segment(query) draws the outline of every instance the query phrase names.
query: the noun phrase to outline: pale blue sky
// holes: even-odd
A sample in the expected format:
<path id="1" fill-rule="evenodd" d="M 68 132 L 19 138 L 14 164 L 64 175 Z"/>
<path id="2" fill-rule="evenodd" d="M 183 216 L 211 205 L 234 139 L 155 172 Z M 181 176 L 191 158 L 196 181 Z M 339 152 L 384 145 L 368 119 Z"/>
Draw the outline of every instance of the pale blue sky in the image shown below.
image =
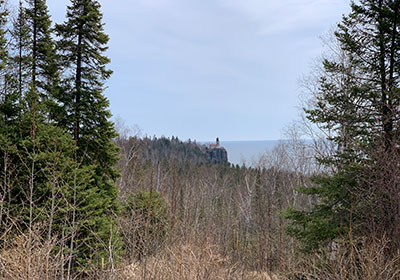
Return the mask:
<path id="1" fill-rule="evenodd" d="M 211 140 L 218 136 L 223 140 L 264 140 L 281 138 L 282 128 L 298 116 L 298 97 L 300 90 L 297 82 L 301 75 L 307 73 L 313 60 L 321 53 L 321 42 L 319 38 L 338 22 L 343 14 L 349 12 L 349 1 L 343 0 L 101 0 L 106 32 L 111 36 L 109 55 L 112 60 L 110 67 L 115 72 L 108 84 L 109 88 L 106 93 L 111 103 L 111 110 L 114 116 L 120 116 L 129 125 L 138 125 L 144 134 L 162 136 L 177 136 L 182 139 Z M 67 0 L 47 0 L 54 21 L 59 22 L 63 20 Z"/>

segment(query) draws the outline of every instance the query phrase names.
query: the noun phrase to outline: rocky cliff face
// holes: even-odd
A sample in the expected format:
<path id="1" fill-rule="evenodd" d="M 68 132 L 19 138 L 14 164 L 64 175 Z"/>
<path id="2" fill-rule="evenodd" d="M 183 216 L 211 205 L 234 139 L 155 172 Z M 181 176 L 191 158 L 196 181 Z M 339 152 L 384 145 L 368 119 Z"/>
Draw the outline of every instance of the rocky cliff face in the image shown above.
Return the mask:
<path id="1" fill-rule="evenodd" d="M 227 152 L 224 148 L 220 146 L 219 138 L 216 139 L 216 144 L 210 144 L 209 151 L 210 158 L 211 162 L 215 164 L 219 163 L 223 163 L 228 162 L 228 159 Z"/>
<path id="2" fill-rule="evenodd" d="M 219 163 L 223 163 L 228 162 L 228 160 L 227 151 L 222 147 L 218 147 L 220 148 L 212 148 L 209 153 L 211 162 L 215 164 Z"/>

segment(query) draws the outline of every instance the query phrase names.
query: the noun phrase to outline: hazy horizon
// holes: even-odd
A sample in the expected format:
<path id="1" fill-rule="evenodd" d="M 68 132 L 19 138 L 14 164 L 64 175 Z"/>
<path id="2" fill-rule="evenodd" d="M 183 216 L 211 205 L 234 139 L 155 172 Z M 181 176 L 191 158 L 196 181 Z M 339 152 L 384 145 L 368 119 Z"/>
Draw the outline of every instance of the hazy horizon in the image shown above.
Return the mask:
<path id="1" fill-rule="evenodd" d="M 237 141 L 220 141 L 221 146 L 227 150 L 228 156 L 228 162 L 236 165 L 237 164 L 241 165 L 244 163 L 248 166 L 250 166 L 257 162 L 261 155 L 268 151 L 272 150 L 276 145 L 285 140 L 281 139 L 275 140 L 259 140 Z M 214 141 L 197 142 L 201 144 L 215 143 L 215 139 Z"/>

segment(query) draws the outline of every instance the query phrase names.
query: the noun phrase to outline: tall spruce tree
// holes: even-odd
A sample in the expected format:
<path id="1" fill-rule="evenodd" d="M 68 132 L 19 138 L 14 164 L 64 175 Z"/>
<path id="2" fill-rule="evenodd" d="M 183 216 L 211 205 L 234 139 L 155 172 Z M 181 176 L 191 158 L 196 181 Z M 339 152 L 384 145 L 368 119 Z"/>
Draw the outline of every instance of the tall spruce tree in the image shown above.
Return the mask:
<path id="1" fill-rule="evenodd" d="M 22 0 L 20 0 L 18 9 L 17 14 L 12 23 L 12 29 L 10 30 L 11 38 L 11 54 L 15 76 L 17 83 L 17 87 L 19 96 L 22 97 L 23 93 L 27 89 L 29 82 L 29 70 L 30 61 L 29 57 L 31 41 L 31 36 L 29 22 L 27 13 Z"/>
<path id="2" fill-rule="evenodd" d="M 30 81 L 30 87 L 28 91 L 29 94 L 37 95 L 38 101 L 44 103 L 42 104 L 46 107 L 44 113 L 49 117 L 56 118 L 50 115 L 57 114 L 61 107 L 57 106 L 51 110 L 47 107 L 58 105 L 61 97 L 60 90 L 60 66 L 55 43 L 52 37 L 52 30 L 50 17 L 47 5 L 45 0 L 29 0 L 26 15 L 27 18 L 31 36 L 29 47 L 28 56 L 30 63 L 29 67 Z M 23 32 L 23 25 L 22 27 L 20 32 Z"/>
<path id="3" fill-rule="evenodd" d="M 319 160 L 334 171 L 327 176 L 315 180 L 315 186 L 308 188 L 299 188 L 301 192 L 319 197 L 319 203 L 309 212 L 289 209 L 286 216 L 293 221 L 288 231 L 300 239 L 308 249 L 314 249 L 339 237 L 372 234 L 388 237 L 392 243 L 392 248 L 398 248 L 400 244 L 398 236 L 399 230 L 393 228 L 398 227 L 394 221 L 399 209 L 390 209 L 384 205 L 394 205 L 393 200 L 400 201 L 398 196 L 400 185 L 386 172 L 378 173 L 376 167 L 380 164 L 377 158 L 386 155 L 391 159 L 398 155 L 400 87 L 400 29 L 400 0 L 364 0 L 351 4 L 352 11 L 348 16 L 344 16 L 335 33 L 336 40 L 340 49 L 336 59 L 325 59 L 323 63 L 324 72 L 319 81 L 319 87 L 313 107 L 306 109 L 308 120 L 333 133 L 329 140 L 336 144 L 337 150 L 333 155 Z M 371 181 L 381 182 L 379 187 Z M 381 155 L 377 156 L 377 151 L 382 151 Z M 383 209 L 380 213 L 375 209 Z"/>
<path id="4" fill-rule="evenodd" d="M 0 13 L 0 154 L 1 158 L 0 229 L 2 234 L 8 220 L 19 230 L 27 231 L 31 237 L 34 226 L 40 225 L 42 238 L 58 240 L 58 247 L 65 255 L 68 279 L 79 265 L 103 259 L 111 261 L 110 241 L 115 241 L 115 227 L 110 216 L 117 208 L 117 191 L 114 183 L 118 174 L 114 168 L 117 160 L 117 150 L 112 141 L 116 134 L 107 109 L 108 101 L 102 94 L 104 88 L 103 83 L 112 72 L 104 68 L 109 59 L 101 55 L 109 38 L 102 32 L 101 16 L 98 3 L 93 1 L 75 1 L 70 8 L 66 25 L 71 23 L 73 30 L 62 35 L 60 52 L 65 55 L 62 68 L 53 37 L 50 18 L 45 0 L 22 0 L 11 31 L 11 54 L 9 58 L 5 33 L 6 13 Z M 74 45 L 74 34 L 78 30 L 81 38 L 77 49 L 67 47 Z M 79 23 L 80 30 L 74 27 L 74 15 Z M 0 12 L 4 7 L 4 1 L 0 1 Z M 75 15 L 73 9 L 83 10 Z"/>
<path id="5" fill-rule="evenodd" d="M 26 7 L 21 0 L 19 10 L 11 32 L 13 41 L 14 60 L 13 67 L 15 67 L 13 80 L 17 86 L 15 87 L 21 107 L 19 114 L 20 118 L 16 128 L 18 134 L 14 140 L 17 148 L 14 161 L 14 166 L 21 166 L 18 170 L 18 180 L 29 176 L 29 172 L 37 171 L 33 168 L 25 168 L 30 158 L 30 164 L 34 167 L 38 155 L 45 153 L 36 146 L 40 144 L 45 146 L 50 145 L 51 140 L 45 137 L 46 133 L 54 130 L 49 118 L 50 114 L 49 105 L 50 100 L 55 100 L 56 90 L 59 85 L 59 68 L 55 48 L 55 43 L 52 38 L 51 21 L 45 0 L 29 0 Z M 24 184 L 22 180 L 18 187 L 13 190 L 13 200 L 16 207 L 23 205 L 28 193 L 30 192 L 30 200 L 36 199 L 29 202 L 40 208 L 45 204 L 51 191 L 46 186 L 46 179 L 37 177 L 36 182 L 40 182 L 34 189 L 31 181 L 29 192 L 26 188 L 30 185 Z M 53 134 L 56 137 L 66 133 L 61 130 Z M 46 144 L 40 142 L 41 137 L 50 141 Z M 32 208 L 30 211 L 30 219 L 32 219 Z M 34 179 L 31 174 L 30 180 Z M 24 211 L 24 207 L 19 207 Z"/>
<path id="6" fill-rule="evenodd" d="M 14 218 L 13 223 L 20 230 L 27 230 L 30 234 L 35 224 L 42 224 L 43 236 L 49 239 L 56 237 L 62 243 L 56 244 L 66 252 L 73 235 L 74 228 L 70 220 L 74 210 L 71 206 L 74 196 L 71 190 L 75 186 L 80 190 L 84 189 L 85 184 L 91 180 L 90 170 L 79 167 L 74 158 L 76 150 L 72 136 L 67 133 L 65 129 L 58 127 L 55 122 L 56 118 L 52 118 L 53 112 L 58 111 L 60 91 L 59 78 L 60 67 L 52 34 L 51 22 L 45 0 L 33 0 L 26 3 L 20 2 L 17 18 L 14 20 L 11 32 L 12 46 L 12 63 L 8 66 L 13 68 L 10 77 L 17 106 L 15 114 L 19 119 L 10 126 L 14 132 L 8 143 L 11 143 L 7 156 L 8 169 L 12 171 L 13 181 L 7 185 L 9 194 L 8 208 L 9 216 Z M 70 174 L 74 170 L 75 177 Z M 86 171 L 85 178 L 81 175 Z"/>
<path id="7" fill-rule="evenodd" d="M 104 83 L 110 76 L 112 72 L 105 67 L 111 61 L 103 54 L 107 49 L 107 45 L 109 38 L 104 32 L 99 2 L 94 0 L 72 0 L 67 9 L 66 21 L 56 27 L 59 38 L 58 45 L 65 69 L 64 74 L 65 96 L 64 100 L 66 111 L 66 118 L 59 121 L 73 136 L 77 146 L 76 160 L 84 166 L 93 166 L 95 171 L 92 183 L 90 187 L 91 197 L 82 200 L 80 205 L 81 209 L 90 209 L 89 213 L 85 215 L 85 232 L 81 232 L 78 238 L 85 240 L 85 244 L 81 249 L 81 256 L 93 253 L 93 258 L 100 257 L 110 258 L 109 253 L 103 244 L 108 244 L 111 236 L 116 237 L 111 229 L 113 224 L 112 213 L 117 211 L 117 190 L 115 182 L 118 174 L 115 168 L 118 158 L 118 150 L 113 140 L 117 135 L 112 123 L 109 119 L 111 115 L 108 109 L 109 103 L 103 94 L 105 88 Z"/>
<path id="8" fill-rule="evenodd" d="M 8 42 L 6 38 L 6 26 L 8 19 L 8 11 L 6 8 L 5 1 L 0 1 L 0 236 L 2 236 L 10 223 L 10 212 L 9 201 L 13 175 L 13 171 L 11 167 L 10 161 L 13 151 L 13 142 L 16 132 L 15 127 L 18 120 L 19 110 L 18 101 L 18 92 L 14 89 L 10 73 L 9 60 L 10 60 L 9 51 L 7 47 Z"/>
<path id="9" fill-rule="evenodd" d="M 7 48 L 8 41 L 6 38 L 6 25 L 8 21 L 8 11 L 5 6 L 5 1 L 0 1 L 0 130 L 6 129 L 10 121 L 13 121 L 16 117 L 16 106 L 18 99 L 18 97 L 11 85 L 11 79 L 10 75 L 11 73 L 9 64 L 10 62 L 10 56 L 9 51 Z M 6 131 L 2 131 L 3 136 Z"/>
<path id="10" fill-rule="evenodd" d="M 2 86 L 0 108 L 1 123 L 0 128 L 1 185 L 0 202 L 0 233 L 17 234 L 21 231 L 29 237 L 27 247 L 32 239 L 33 229 L 39 226 L 41 239 L 57 240 L 57 246 L 65 255 L 70 272 L 76 256 L 72 246 L 80 224 L 74 218 L 77 214 L 75 201 L 84 197 L 91 197 L 87 187 L 93 175 L 91 167 L 81 167 L 75 160 L 76 146 L 72 136 L 54 122 L 58 119 L 52 116 L 61 103 L 59 99 L 59 66 L 54 42 L 52 38 L 51 21 L 45 1 L 37 0 L 26 3 L 20 2 L 17 18 L 14 20 L 11 32 L 11 58 L 9 60 L 3 32 L 0 32 L 1 77 L 0 82 Z M 1 27 L 4 26 L 6 14 L 1 13 Z"/>

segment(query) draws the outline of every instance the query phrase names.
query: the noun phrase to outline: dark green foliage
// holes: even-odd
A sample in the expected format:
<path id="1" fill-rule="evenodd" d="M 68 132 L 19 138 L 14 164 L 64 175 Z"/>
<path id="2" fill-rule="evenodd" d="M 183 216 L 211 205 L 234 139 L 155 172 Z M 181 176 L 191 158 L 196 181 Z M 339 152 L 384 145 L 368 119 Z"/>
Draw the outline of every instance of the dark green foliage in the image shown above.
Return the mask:
<path id="1" fill-rule="evenodd" d="M 354 191 L 357 183 L 354 178 L 346 172 L 342 172 L 330 177 L 324 177 L 314 178 L 314 187 L 301 187 L 296 189 L 301 193 L 314 196 L 318 199 L 318 202 L 311 211 L 303 211 L 297 210 L 291 207 L 284 212 L 284 217 L 293 221 L 287 229 L 288 234 L 296 237 L 303 243 L 303 248 L 306 252 L 310 252 L 324 246 L 329 245 L 329 242 L 340 236 L 343 236 L 349 232 L 350 226 L 350 219 L 352 219 L 352 203 L 355 204 L 354 197 L 351 195 Z"/>
<path id="2" fill-rule="evenodd" d="M 107 37 L 102 30 L 100 7 L 97 1 L 74 1 L 69 9 L 65 25 L 57 26 L 61 33 L 59 49 L 61 54 L 57 53 L 52 24 L 45 0 L 20 1 L 17 16 L 13 19 L 9 37 L 5 37 L 5 26 L 8 12 L 0 13 L 0 85 L 2 89 L 0 99 L 0 235 L 8 228 L 10 233 L 25 232 L 30 234 L 33 227 L 39 225 L 43 240 L 57 240 L 57 248 L 64 251 L 67 270 L 72 273 L 91 264 L 98 265 L 103 258 L 107 262 L 118 255 L 119 247 L 114 216 L 118 211 L 117 189 L 115 183 L 118 173 L 115 168 L 119 152 L 113 141 L 116 135 L 113 125 L 109 120 L 108 101 L 103 95 L 104 83 L 111 73 L 105 66 L 110 60 L 100 54 L 106 50 Z M 77 31 L 82 40 L 74 49 L 75 37 Z M 0 11 L 4 9 L 4 1 L 0 1 Z M 83 58 L 77 66 L 76 56 Z M 113 256 L 109 256 L 111 244 Z"/>
<path id="3" fill-rule="evenodd" d="M 73 165 L 71 156 L 74 149 L 71 140 L 64 131 L 47 122 L 49 113 L 47 102 L 53 98 L 54 94 L 53 88 L 58 85 L 58 69 L 54 43 L 51 38 L 51 21 L 45 1 L 36 0 L 28 2 L 28 8 L 24 7 L 21 1 L 11 34 L 13 50 L 13 58 L 8 61 L 7 68 L 12 69 L 9 74 L 5 74 L 5 86 L 11 86 L 8 91 L 12 101 L 8 106 L 8 111 L 12 113 L 15 120 L 7 126 L 8 132 L 5 136 L 9 139 L 5 143 L 7 161 L 4 167 L 9 171 L 2 175 L 9 180 L 3 190 L 9 194 L 8 205 L 8 211 L 14 215 L 7 218 L 20 217 L 20 228 L 32 228 L 32 224 L 50 220 L 49 231 L 50 237 L 55 220 L 56 192 L 66 199 L 65 189 L 62 185 L 69 185 L 67 178 L 62 182 L 55 182 L 61 179 Z M 49 202 L 53 203 L 53 208 L 49 207 Z"/>
<path id="4" fill-rule="evenodd" d="M 26 110 L 33 110 L 38 112 L 39 114 L 47 116 L 52 115 L 48 107 L 53 106 L 57 103 L 57 98 L 60 94 L 60 86 L 59 81 L 60 69 L 55 47 L 55 43 L 52 38 L 51 20 L 45 0 L 28 0 L 28 7 L 24 7 L 22 0 L 20 3 L 18 15 L 13 24 L 13 29 L 11 33 L 13 40 L 13 65 L 16 69 L 15 74 L 15 78 L 19 95 L 25 98 L 25 102 Z M 38 102 L 42 104 L 38 107 L 34 108 Z"/>
<path id="5" fill-rule="evenodd" d="M 53 97 L 55 91 L 54 87 L 59 87 L 59 67 L 58 58 L 55 47 L 55 43 L 52 38 L 51 21 L 46 1 L 42 0 L 29 0 L 29 6 L 26 11 L 26 15 L 29 21 L 29 24 L 32 41 L 30 46 L 32 83 L 35 90 L 42 91 L 44 95 Z"/>
<path id="6" fill-rule="evenodd" d="M 399 25 L 400 1 L 381 1 L 364 0 L 353 4 L 351 14 L 344 16 L 335 33 L 336 42 L 338 46 L 337 55 L 323 61 L 323 72 L 318 82 L 319 88 L 312 107 L 305 109 L 308 119 L 322 128 L 336 147 L 335 154 L 318 159 L 331 171 L 326 175 L 316 179 L 311 187 L 297 189 L 302 193 L 316 197 L 318 202 L 311 211 L 301 211 L 290 209 L 286 212 L 286 217 L 293 221 L 288 233 L 300 238 L 307 249 L 316 249 L 320 245 L 325 245 L 337 238 L 351 238 L 353 234 L 358 236 L 379 234 L 384 237 L 395 225 L 387 219 L 390 211 L 381 215 L 370 214 L 387 202 L 385 197 L 391 196 L 396 202 L 400 186 L 392 180 L 395 172 L 377 171 L 376 165 L 382 165 L 376 159 L 378 150 L 382 158 L 397 158 L 400 121 L 398 111 L 400 78 L 398 65 L 400 61 L 400 38 Z M 390 237 L 393 241 L 399 238 L 394 234 Z"/>
<path id="7" fill-rule="evenodd" d="M 11 42 L 12 58 L 12 66 L 16 71 L 15 79 L 17 80 L 17 86 L 18 92 L 20 97 L 22 97 L 23 93 L 27 88 L 30 80 L 29 69 L 31 64 L 31 60 L 29 55 L 32 38 L 29 23 L 29 18 L 26 9 L 23 5 L 23 1 L 21 0 L 19 2 L 19 6 L 16 18 L 13 19 L 13 27 L 10 32 L 12 40 Z"/>
<path id="8" fill-rule="evenodd" d="M 151 159 L 153 162 L 157 162 L 165 160 L 169 160 L 173 159 L 182 162 L 188 161 L 192 163 L 200 164 L 204 164 L 209 163 L 209 159 L 204 146 L 201 146 L 195 142 L 188 141 L 184 142 L 180 140 L 176 137 L 172 137 L 172 139 L 161 137 L 163 138 L 145 138 L 141 140 L 143 148 L 142 153 L 142 157 Z"/>
<path id="9" fill-rule="evenodd" d="M 11 163 L 18 177 L 15 180 L 15 186 L 12 190 L 12 203 L 15 207 L 16 211 L 30 211 L 29 207 L 22 206 L 24 205 L 28 206 L 32 201 L 33 205 L 34 217 L 37 222 L 49 221 L 49 215 L 51 210 L 50 204 L 54 202 L 58 209 L 51 209 L 56 211 L 68 212 L 66 204 L 71 200 L 70 190 L 75 182 L 71 172 L 78 168 L 73 160 L 74 150 L 75 150 L 72 138 L 61 129 L 55 127 L 40 120 L 33 120 L 29 118 L 22 120 L 19 128 L 20 134 L 18 138 L 18 142 L 14 142 L 13 159 Z M 29 215 L 25 213 L 21 217 L 25 223 L 29 223 Z M 87 172 L 88 177 L 90 181 L 90 172 Z M 58 201 L 52 201 L 53 198 Z"/>
<path id="10" fill-rule="evenodd" d="M 206 164 L 210 163 L 210 159 L 208 153 L 207 147 L 205 145 L 201 145 L 195 142 L 187 141 L 183 142 L 176 137 L 172 137 L 171 139 L 163 137 L 159 138 L 148 138 L 146 137 L 142 139 L 133 139 L 130 141 L 137 141 L 136 145 L 138 146 L 139 157 L 143 160 L 150 160 L 155 163 L 162 162 L 167 162 L 173 160 L 182 163 L 188 162 L 196 164 Z"/>
<path id="11" fill-rule="evenodd" d="M 9 191 L 13 170 L 8 168 L 10 157 L 14 149 L 13 146 L 13 142 L 15 135 L 15 125 L 18 120 L 18 95 L 13 87 L 12 80 L 10 76 L 9 57 L 9 51 L 6 46 L 8 42 L 5 36 L 6 32 L 6 26 L 8 18 L 8 12 L 5 6 L 5 1 L 0 1 L 0 84 L 2 89 L 0 92 L 0 170 L 0 236 L 4 233 L 5 229 L 8 224 L 9 209 L 8 205 Z"/>
<path id="12" fill-rule="evenodd" d="M 105 137 L 109 139 L 115 136 L 111 123 L 106 120 L 110 117 L 110 113 L 107 109 L 109 105 L 107 99 L 103 95 L 104 87 L 104 83 L 110 76 L 113 71 L 106 69 L 106 66 L 111 60 L 102 54 L 107 50 L 108 37 L 103 30 L 102 15 L 100 11 L 100 4 L 94 0 L 73 0 L 67 11 L 67 18 L 65 23 L 57 25 L 57 34 L 59 38 L 58 46 L 62 57 L 62 63 L 67 71 L 64 77 L 64 81 L 67 91 L 64 101 L 67 111 L 68 120 L 63 120 L 68 130 L 73 134 L 75 139 L 80 147 L 85 147 L 90 144 L 88 131 L 95 133 L 96 137 L 107 131 Z M 105 129 L 105 131 L 98 131 L 99 127 Z M 95 143 L 96 146 L 100 143 Z"/>
<path id="13" fill-rule="evenodd" d="M 96 194 L 96 198 L 80 207 L 87 208 L 95 215 L 80 217 L 80 219 L 85 220 L 90 224 L 87 231 L 79 235 L 77 242 L 82 242 L 88 251 L 90 247 L 98 256 L 108 255 L 107 249 L 102 245 L 108 244 L 110 238 L 115 239 L 117 234 L 109 226 L 113 224 L 112 215 L 118 212 L 117 197 L 117 188 L 115 184 L 118 173 L 115 168 L 118 158 L 118 150 L 113 140 L 117 135 L 112 122 L 108 120 L 111 115 L 108 109 L 109 103 L 103 94 L 105 88 L 104 83 L 110 76 L 112 71 L 105 68 L 110 59 L 103 55 L 107 48 L 108 37 L 103 30 L 102 15 L 100 11 L 100 4 L 94 0 L 73 0 L 67 10 L 66 22 L 56 26 L 57 34 L 59 38 L 58 45 L 64 69 L 63 81 L 64 89 L 64 94 L 60 100 L 63 105 L 64 112 L 58 121 L 61 126 L 72 134 L 77 145 L 76 160 L 83 166 L 90 166 L 94 168 L 93 180 L 86 191 L 92 194 Z"/>
<path id="14" fill-rule="evenodd" d="M 8 47 L 8 41 L 6 37 L 6 26 L 8 21 L 8 17 L 9 13 L 5 6 L 5 1 L 0 0 L 0 76 L 0 82 L 1 86 L 0 97 L 0 134 L 8 134 L 11 124 L 17 120 L 18 114 L 19 101 L 19 97 L 18 93 L 15 88 L 15 82 L 11 74 L 10 59 L 10 53 Z"/>

